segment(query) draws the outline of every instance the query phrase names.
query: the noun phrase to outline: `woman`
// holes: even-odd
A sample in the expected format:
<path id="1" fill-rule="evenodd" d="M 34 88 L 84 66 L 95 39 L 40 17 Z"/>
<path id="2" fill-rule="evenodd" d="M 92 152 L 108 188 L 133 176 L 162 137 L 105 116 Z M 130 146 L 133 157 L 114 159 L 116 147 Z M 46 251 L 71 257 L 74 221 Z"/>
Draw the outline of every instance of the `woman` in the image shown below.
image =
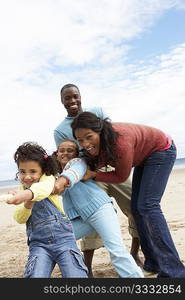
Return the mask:
<path id="1" fill-rule="evenodd" d="M 132 210 L 140 237 L 141 247 L 145 257 L 144 269 L 148 271 L 158 272 L 158 277 L 185 277 L 185 268 L 180 259 L 171 236 L 165 219 L 160 206 L 160 202 L 176 158 L 176 147 L 172 139 L 159 129 L 143 125 L 124 123 L 111 123 L 108 119 L 102 120 L 95 115 L 89 112 L 83 112 L 76 117 L 71 125 L 74 136 L 78 141 L 88 159 L 93 171 L 89 171 L 84 179 L 93 178 L 97 181 L 116 183 L 124 182 L 128 178 L 133 166 L 134 168 L 132 183 L 132 196 L 131 200 Z M 94 170 L 107 165 L 114 167 L 114 170 L 110 172 L 97 172 Z"/>

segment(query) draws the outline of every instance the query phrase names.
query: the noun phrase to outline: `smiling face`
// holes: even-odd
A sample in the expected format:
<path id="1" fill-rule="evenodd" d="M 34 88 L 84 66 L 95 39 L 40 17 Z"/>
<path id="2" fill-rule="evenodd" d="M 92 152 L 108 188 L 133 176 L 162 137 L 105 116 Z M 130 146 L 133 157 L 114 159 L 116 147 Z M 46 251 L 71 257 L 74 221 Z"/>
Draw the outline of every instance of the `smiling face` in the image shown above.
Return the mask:
<path id="1" fill-rule="evenodd" d="M 71 141 L 64 141 L 59 145 L 57 153 L 57 160 L 58 160 L 62 167 L 62 168 L 66 165 L 69 160 L 78 156 L 78 152 L 77 145 Z"/>
<path id="2" fill-rule="evenodd" d="M 100 151 L 100 133 L 98 133 L 90 129 L 83 128 L 79 128 L 75 130 L 75 135 L 77 140 L 81 147 L 87 151 L 91 156 L 98 156 Z"/>
<path id="3" fill-rule="evenodd" d="M 61 95 L 61 100 L 68 113 L 68 117 L 74 117 L 79 113 L 82 111 L 81 104 L 81 96 L 79 90 L 75 87 L 69 87 L 64 89 Z"/>
<path id="4" fill-rule="evenodd" d="M 18 169 L 19 173 L 19 179 L 22 185 L 26 188 L 30 188 L 30 186 L 34 183 L 38 182 L 43 174 L 40 164 L 36 161 L 27 161 L 21 162 L 20 160 Z"/>

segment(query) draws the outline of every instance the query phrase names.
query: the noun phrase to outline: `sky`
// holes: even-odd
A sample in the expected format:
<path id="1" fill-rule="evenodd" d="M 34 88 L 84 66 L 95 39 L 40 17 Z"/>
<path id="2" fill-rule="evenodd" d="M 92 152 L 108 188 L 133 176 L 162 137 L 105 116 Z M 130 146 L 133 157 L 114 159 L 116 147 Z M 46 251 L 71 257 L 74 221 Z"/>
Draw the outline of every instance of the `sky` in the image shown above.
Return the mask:
<path id="1" fill-rule="evenodd" d="M 42 145 L 50 155 L 55 149 L 53 130 L 66 116 L 66 112 L 60 101 L 60 90 L 66 83 L 72 83 L 78 86 L 81 93 L 83 106 L 101 106 L 113 121 L 129 122 L 154 126 L 164 131 L 172 136 L 177 146 L 177 158 L 185 157 L 185 30 L 185 0 L 48 0 L 0 0 L 0 83 L 1 99 L 0 122 L 0 180 L 6 180 L 15 178 L 16 166 L 13 159 L 13 155 L 19 145 L 27 141 L 34 141 Z"/>

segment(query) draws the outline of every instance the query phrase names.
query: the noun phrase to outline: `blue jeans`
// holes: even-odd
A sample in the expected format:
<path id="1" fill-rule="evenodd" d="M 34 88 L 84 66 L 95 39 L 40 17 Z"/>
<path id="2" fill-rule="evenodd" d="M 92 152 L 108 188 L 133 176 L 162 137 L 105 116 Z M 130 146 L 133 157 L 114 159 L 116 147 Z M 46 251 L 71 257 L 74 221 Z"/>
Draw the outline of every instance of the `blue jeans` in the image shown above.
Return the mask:
<path id="1" fill-rule="evenodd" d="M 85 221 L 80 218 L 78 218 L 71 220 L 73 228 L 74 233 L 77 240 L 85 236 L 90 234 L 95 231 L 99 234 L 102 240 L 104 245 L 109 252 L 112 263 L 120 277 L 135 278 L 141 277 L 140 278 L 144 277 L 144 276 L 141 270 L 137 265 L 135 261 L 131 255 L 126 248 L 123 242 L 119 223 L 118 218 L 114 209 L 112 203 L 107 203 L 102 206 L 92 215 Z"/>
<path id="2" fill-rule="evenodd" d="M 82 277 L 87 278 L 88 271 L 83 259 L 83 257 L 77 246 L 71 222 L 64 214 L 60 213 L 48 199 L 44 199 L 44 200 L 36 202 L 32 210 L 32 214 L 30 218 L 27 222 L 27 230 L 29 249 L 29 255 L 27 264 L 26 264 L 24 276 L 26 278 L 49 278 L 56 264 L 59 266 L 63 278 Z"/>
<path id="3" fill-rule="evenodd" d="M 154 152 L 145 160 L 142 166 L 138 166 L 134 168 L 132 187 L 132 194 L 131 203 L 133 215 L 135 219 L 140 238 L 141 248 L 144 254 L 146 260 L 145 261 L 144 269 L 150 271 L 154 271 L 158 273 L 158 277 L 172 277 L 170 278 L 179 277 L 185 278 L 185 268 L 180 259 L 174 244 L 164 216 L 161 210 L 160 203 L 170 174 L 176 158 L 176 148 L 173 142 L 172 145 L 168 150 Z"/>
<path id="4" fill-rule="evenodd" d="M 81 253 L 76 249 L 75 250 L 72 244 L 71 248 L 69 244 L 67 249 L 62 249 L 61 245 L 56 245 L 55 249 L 52 247 L 46 247 L 34 246 L 30 248 L 30 252 L 27 264 L 25 270 L 24 274 L 24 278 L 50 278 L 53 270 L 56 264 L 58 264 L 60 270 L 63 278 L 87 278 L 87 270 L 84 263 Z"/>

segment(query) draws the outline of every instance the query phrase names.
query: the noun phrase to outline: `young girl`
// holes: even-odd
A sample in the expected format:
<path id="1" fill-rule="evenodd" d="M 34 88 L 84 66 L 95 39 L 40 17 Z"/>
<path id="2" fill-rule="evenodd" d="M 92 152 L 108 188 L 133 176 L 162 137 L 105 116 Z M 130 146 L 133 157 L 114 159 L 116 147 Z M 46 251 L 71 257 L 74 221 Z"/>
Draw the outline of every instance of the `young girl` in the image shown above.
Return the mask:
<path id="1" fill-rule="evenodd" d="M 133 213 L 137 226 L 140 237 L 141 247 L 146 259 L 144 266 L 145 270 L 159 273 L 157 277 L 168 277 L 172 278 L 177 277 L 185 278 L 185 267 L 181 261 L 172 239 L 165 219 L 160 206 L 160 202 L 176 158 L 176 147 L 172 139 L 159 129 L 143 125 L 127 123 L 112 123 L 107 120 L 102 120 L 95 115 L 89 112 L 83 112 L 76 117 L 71 125 L 74 134 L 80 145 L 85 151 L 92 163 L 92 167 L 98 168 L 94 171 L 90 171 L 86 178 L 94 178 L 94 180 L 112 183 L 119 183 L 126 180 L 134 166 L 132 184 L 132 191 L 131 204 Z M 96 171 L 99 167 L 110 165 L 116 169 L 110 172 L 100 172 Z"/>
<path id="2" fill-rule="evenodd" d="M 127 250 L 123 242 L 118 218 L 112 204 L 112 200 L 102 188 L 101 188 L 91 179 L 85 182 L 80 181 L 84 175 L 87 169 L 87 166 L 85 162 L 82 158 L 77 158 L 78 154 L 78 147 L 74 140 L 65 140 L 59 144 L 56 154 L 62 170 L 62 172 L 55 185 L 55 191 L 56 193 L 59 187 L 63 197 L 64 209 L 72 223 L 75 236 L 77 240 L 95 231 L 99 233 L 105 247 L 106 247 L 110 254 L 111 261 L 120 277 L 144 277 L 140 268 L 136 263 L 132 256 Z"/>
<path id="3" fill-rule="evenodd" d="M 19 223 L 26 223 L 26 227 L 28 239 L 29 251 L 29 256 L 24 275 L 25 278 L 39 278 L 37 277 L 49 278 L 56 264 L 59 266 L 63 278 L 78 277 L 87 278 L 87 269 L 83 261 L 83 258 L 77 246 L 70 220 L 65 215 L 58 195 L 50 195 L 54 187 L 55 179 L 54 175 L 57 173 L 57 165 L 52 156 L 48 156 L 45 150 L 37 144 L 28 142 L 20 145 L 14 155 L 14 159 L 17 164 L 19 177 L 21 185 L 19 191 L 9 191 L 14 196 L 6 203 L 13 204 L 23 203 L 17 206 L 14 216 L 15 220 Z"/>

